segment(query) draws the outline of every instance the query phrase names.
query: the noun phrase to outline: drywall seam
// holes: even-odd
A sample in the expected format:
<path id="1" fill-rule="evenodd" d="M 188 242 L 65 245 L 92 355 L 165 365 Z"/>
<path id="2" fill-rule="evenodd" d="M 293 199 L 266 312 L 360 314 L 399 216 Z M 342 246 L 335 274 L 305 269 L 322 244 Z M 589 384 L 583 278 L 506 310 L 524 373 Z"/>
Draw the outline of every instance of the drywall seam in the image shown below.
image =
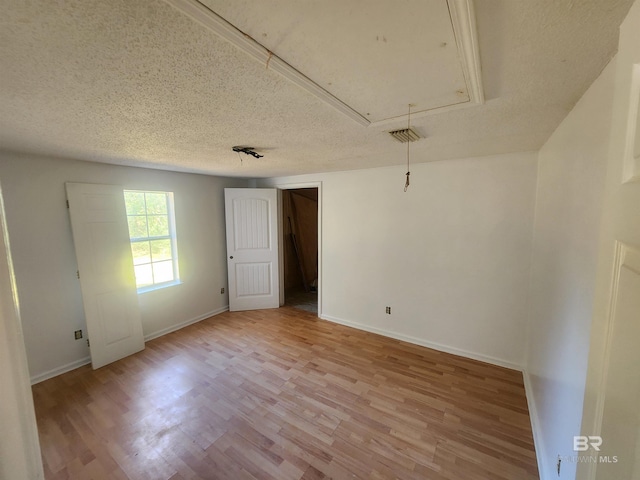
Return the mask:
<path id="1" fill-rule="evenodd" d="M 319 318 L 361 330 L 381 335 L 439 351 L 503 367 L 519 371 L 523 370 L 523 365 L 494 357 L 465 350 L 407 335 L 401 334 L 384 329 L 378 328 L 328 315 L 323 315 Z"/>
<path id="2" fill-rule="evenodd" d="M 529 368 L 530 352 L 531 347 L 530 343 L 532 316 L 533 297 L 534 271 L 534 262 L 536 254 L 535 250 L 537 234 L 536 229 L 539 213 L 539 208 L 538 201 L 540 194 L 540 182 L 539 182 L 541 166 L 540 157 L 540 151 L 538 151 L 536 157 L 536 172 L 535 189 L 533 203 L 533 211 L 529 260 L 528 271 L 528 282 L 527 293 L 525 301 L 527 316 L 525 326 L 525 333 L 523 355 L 522 361 L 523 367 L 523 372 Z"/>

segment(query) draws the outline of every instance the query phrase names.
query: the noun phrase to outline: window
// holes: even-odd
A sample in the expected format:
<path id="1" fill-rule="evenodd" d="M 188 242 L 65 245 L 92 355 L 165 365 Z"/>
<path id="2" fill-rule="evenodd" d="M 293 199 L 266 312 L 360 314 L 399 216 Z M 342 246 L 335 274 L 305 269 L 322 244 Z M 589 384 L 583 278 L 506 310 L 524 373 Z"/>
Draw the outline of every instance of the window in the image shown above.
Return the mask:
<path id="1" fill-rule="evenodd" d="M 161 287 L 179 283 L 178 265 L 172 192 L 157 192 L 125 190 L 124 194 L 130 239 L 137 286 L 139 293 Z"/>

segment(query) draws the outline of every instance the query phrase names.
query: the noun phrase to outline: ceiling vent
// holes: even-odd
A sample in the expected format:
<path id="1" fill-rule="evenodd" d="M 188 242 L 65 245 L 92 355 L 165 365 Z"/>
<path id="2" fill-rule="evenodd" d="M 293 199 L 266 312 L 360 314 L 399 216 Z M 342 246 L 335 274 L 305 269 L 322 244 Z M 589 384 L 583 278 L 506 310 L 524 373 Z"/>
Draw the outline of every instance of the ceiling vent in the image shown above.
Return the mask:
<path id="1" fill-rule="evenodd" d="M 395 130 L 388 133 L 393 137 L 393 138 L 402 143 L 414 142 L 421 138 L 418 133 L 417 133 L 411 128 L 404 128 L 406 129 Z"/>

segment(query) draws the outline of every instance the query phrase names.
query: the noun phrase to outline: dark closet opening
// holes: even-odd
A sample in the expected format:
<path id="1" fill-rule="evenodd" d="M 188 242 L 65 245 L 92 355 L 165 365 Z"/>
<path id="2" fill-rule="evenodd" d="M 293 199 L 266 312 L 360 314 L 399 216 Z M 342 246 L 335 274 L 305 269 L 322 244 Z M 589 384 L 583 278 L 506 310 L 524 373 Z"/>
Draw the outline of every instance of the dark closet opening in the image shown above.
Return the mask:
<path id="1" fill-rule="evenodd" d="M 283 219 L 282 218 L 284 249 L 283 247 L 285 305 L 317 313 L 318 251 L 318 188 L 301 188 L 282 191 Z"/>

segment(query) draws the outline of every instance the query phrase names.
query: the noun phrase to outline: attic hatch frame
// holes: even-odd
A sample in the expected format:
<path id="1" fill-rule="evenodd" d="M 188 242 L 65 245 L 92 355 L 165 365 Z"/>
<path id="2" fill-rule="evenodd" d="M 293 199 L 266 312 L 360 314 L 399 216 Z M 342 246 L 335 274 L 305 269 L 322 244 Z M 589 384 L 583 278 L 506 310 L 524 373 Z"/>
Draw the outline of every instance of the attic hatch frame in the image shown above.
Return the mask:
<path id="1" fill-rule="evenodd" d="M 367 127 L 383 126 L 399 122 L 405 115 L 372 122 L 353 108 L 329 92 L 281 58 L 199 1 L 195 0 L 163 0 L 168 4 L 249 55 L 268 68 L 276 72 L 361 125 Z M 447 4 L 465 82 L 470 99 L 466 102 L 434 108 L 413 113 L 414 119 L 447 111 L 483 104 L 484 99 L 474 5 L 472 0 L 444 0 Z"/>

